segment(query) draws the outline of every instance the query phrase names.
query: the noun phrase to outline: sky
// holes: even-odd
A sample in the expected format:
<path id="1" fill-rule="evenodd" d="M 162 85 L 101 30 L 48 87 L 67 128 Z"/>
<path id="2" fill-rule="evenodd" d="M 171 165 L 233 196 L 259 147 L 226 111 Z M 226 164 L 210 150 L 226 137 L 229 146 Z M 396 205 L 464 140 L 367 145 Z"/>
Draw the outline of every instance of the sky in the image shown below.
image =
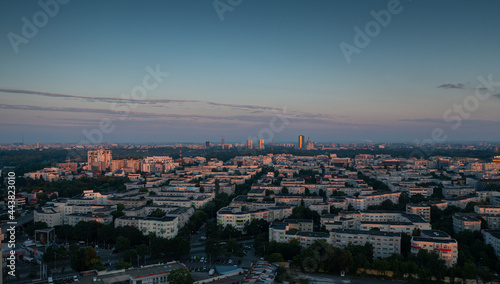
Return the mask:
<path id="1" fill-rule="evenodd" d="M 295 142 L 299 134 L 318 142 L 413 142 L 500 141 L 500 36 L 499 1 L 413 1 L 409 0 L 341 1 L 270 1 L 228 0 L 204 1 L 120 1 L 68 0 L 13 1 L 0 0 L 0 143 L 20 142 L 23 136 L 25 143 L 43 142 L 80 143 L 219 142 L 223 136 L 227 142 L 243 142 L 250 138 L 277 142 Z"/>

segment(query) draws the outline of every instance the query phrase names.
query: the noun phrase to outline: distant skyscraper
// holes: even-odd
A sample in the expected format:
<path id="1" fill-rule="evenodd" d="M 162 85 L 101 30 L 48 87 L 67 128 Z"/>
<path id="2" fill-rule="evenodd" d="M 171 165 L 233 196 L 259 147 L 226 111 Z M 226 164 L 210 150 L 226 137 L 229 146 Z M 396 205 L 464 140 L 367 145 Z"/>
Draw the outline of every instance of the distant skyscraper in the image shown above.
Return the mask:
<path id="1" fill-rule="evenodd" d="M 247 145 L 248 149 L 252 149 L 253 147 L 253 140 L 247 140 Z"/>
<path id="2" fill-rule="evenodd" d="M 211 146 L 211 145 L 210 141 L 206 141 L 206 148 L 212 147 Z"/>
<path id="3" fill-rule="evenodd" d="M 261 139 L 259 141 L 259 149 L 264 149 L 264 141 L 265 140 Z"/>
<path id="4" fill-rule="evenodd" d="M 36 144 L 36 148 L 40 148 L 40 142 L 37 142 Z"/>
<path id="5" fill-rule="evenodd" d="M 304 135 L 300 135 L 298 138 L 298 147 L 299 149 L 303 149 L 304 147 L 305 137 Z"/>
<path id="6" fill-rule="evenodd" d="M 311 141 L 309 136 L 306 144 L 306 148 L 307 150 L 311 150 L 314 149 L 314 145 Z"/>
<path id="7" fill-rule="evenodd" d="M 224 138 L 221 138 L 221 145 L 223 149 L 224 147 L 225 142 Z"/>

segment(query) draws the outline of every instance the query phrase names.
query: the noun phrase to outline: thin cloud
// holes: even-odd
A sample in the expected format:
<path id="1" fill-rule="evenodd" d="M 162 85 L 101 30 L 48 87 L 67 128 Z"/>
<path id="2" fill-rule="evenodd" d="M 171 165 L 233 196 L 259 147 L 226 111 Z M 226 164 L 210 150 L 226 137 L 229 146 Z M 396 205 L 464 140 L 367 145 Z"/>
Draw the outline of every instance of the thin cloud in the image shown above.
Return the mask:
<path id="1" fill-rule="evenodd" d="M 464 84 L 459 83 L 457 84 L 447 83 L 449 84 L 443 84 L 438 86 L 438 88 L 453 89 L 462 89 L 464 88 Z"/>
<path id="2" fill-rule="evenodd" d="M 152 105 L 159 104 L 164 104 L 175 103 L 179 104 L 185 103 L 189 104 L 196 103 L 202 103 L 214 106 L 220 106 L 230 108 L 243 110 L 258 111 L 272 111 L 281 110 L 278 108 L 254 105 L 244 105 L 221 103 L 199 100 L 190 100 L 168 99 L 144 99 L 122 98 L 100 97 L 91 97 L 45 92 L 27 90 L 15 89 L 10 89 L 0 88 L 0 92 L 6 93 L 34 95 L 41 96 L 58 98 L 75 99 L 83 100 L 89 102 L 119 103 L 128 103 Z"/>

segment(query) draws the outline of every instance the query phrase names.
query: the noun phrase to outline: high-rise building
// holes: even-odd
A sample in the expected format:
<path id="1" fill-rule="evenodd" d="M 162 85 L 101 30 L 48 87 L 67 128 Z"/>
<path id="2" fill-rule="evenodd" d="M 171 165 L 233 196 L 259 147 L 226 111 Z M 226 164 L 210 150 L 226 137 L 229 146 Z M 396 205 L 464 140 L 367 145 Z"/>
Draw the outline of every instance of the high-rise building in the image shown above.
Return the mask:
<path id="1" fill-rule="evenodd" d="M 206 143 L 206 148 L 207 148 L 211 147 L 211 142 L 209 141 L 204 142 Z"/>
<path id="2" fill-rule="evenodd" d="M 39 149 L 41 145 L 40 146 L 40 142 L 37 142 L 36 144 L 36 148 Z"/>
<path id="3" fill-rule="evenodd" d="M 305 137 L 304 135 L 300 135 L 298 138 L 298 148 L 300 149 L 304 148 Z"/>
<path id="4" fill-rule="evenodd" d="M 221 148 L 224 148 L 225 141 L 224 138 L 221 138 Z"/>
<path id="5" fill-rule="evenodd" d="M 264 141 L 265 140 L 261 139 L 259 141 L 259 149 L 264 149 Z"/>
<path id="6" fill-rule="evenodd" d="M 247 140 L 247 147 L 248 149 L 252 149 L 253 147 L 253 140 Z"/>
<path id="7" fill-rule="evenodd" d="M 314 145 L 311 141 L 309 136 L 306 144 L 306 148 L 307 150 L 311 150 L 314 149 Z"/>
<path id="8" fill-rule="evenodd" d="M 110 150 L 98 149 L 100 150 L 96 150 L 88 151 L 88 170 L 104 171 L 111 167 L 111 163 L 112 157 L 111 150 Z"/>

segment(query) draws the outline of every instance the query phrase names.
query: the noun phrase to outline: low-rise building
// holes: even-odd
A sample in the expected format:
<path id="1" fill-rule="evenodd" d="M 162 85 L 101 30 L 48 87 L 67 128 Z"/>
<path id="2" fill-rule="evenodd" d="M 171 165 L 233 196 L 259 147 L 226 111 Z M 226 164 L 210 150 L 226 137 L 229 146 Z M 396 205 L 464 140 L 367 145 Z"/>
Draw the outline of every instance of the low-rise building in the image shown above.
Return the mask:
<path id="1" fill-rule="evenodd" d="M 486 229 L 488 230 L 482 230 L 482 234 L 484 239 L 485 244 L 488 244 L 492 246 L 494 250 L 497 257 L 500 258 L 500 230 L 492 230 Z"/>
<path id="2" fill-rule="evenodd" d="M 470 214 L 458 214 L 458 213 L 453 216 L 453 227 L 455 234 L 464 230 L 477 231 L 481 230 L 481 222 L 482 221 Z"/>
<path id="3" fill-rule="evenodd" d="M 413 236 L 411 240 L 411 253 L 417 254 L 422 249 L 430 251 L 435 251 L 439 255 L 440 259 L 444 260 L 447 266 L 450 267 L 456 263 L 458 258 L 458 242 L 454 239 L 440 237 L 442 236 L 433 237 Z"/>
<path id="4" fill-rule="evenodd" d="M 115 227 L 126 226 L 130 226 L 135 227 L 141 231 L 145 236 L 153 232 L 156 236 L 169 239 L 177 236 L 179 226 L 178 225 L 178 217 L 174 217 L 166 216 L 160 218 L 154 217 L 139 217 L 123 216 L 115 219 Z"/>
<path id="5" fill-rule="evenodd" d="M 475 205 L 474 208 L 475 213 L 478 214 L 484 214 L 493 215 L 500 214 L 500 206 L 486 205 Z"/>
<path id="6" fill-rule="evenodd" d="M 357 197 L 346 197 L 347 203 L 357 210 L 367 210 L 368 206 L 372 206 L 381 205 L 383 201 L 389 200 L 395 204 L 399 204 L 399 197 L 401 194 L 401 192 L 387 192 L 385 193 L 377 193 L 366 195 L 361 195 Z"/>
<path id="7" fill-rule="evenodd" d="M 38 208 L 34 210 L 34 222 L 44 222 L 50 227 L 58 226 L 63 224 L 63 215 L 61 212 L 57 211 L 57 208 L 53 206 L 46 206 L 44 207 Z"/>
<path id="8" fill-rule="evenodd" d="M 330 231 L 330 236 L 329 243 L 335 247 L 344 248 L 350 243 L 354 245 L 362 245 L 369 243 L 373 245 L 373 250 L 375 259 L 379 257 L 384 258 L 388 257 L 393 254 L 401 254 L 401 234 L 397 233 L 374 231 L 345 230 L 339 229 L 334 229 Z"/>
<path id="9" fill-rule="evenodd" d="M 217 213 L 217 223 L 225 227 L 225 226 L 230 225 L 239 230 L 244 231 L 245 224 L 249 223 L 253 220 L 263 219 L 269 222 L 277 220 L 286 218 L 292 214 L 293 206 L 276 206 L 268 208 L 250 211 L 242 211 L 242 207 L 225 207 L 220 209 Z"/>
<path id="10" fill-rule="evenodd" d="M 66 225 L 74 226 L 80 222 L 80 221 L 87 222 L 93 221 L 104 224 L 108 224 L 112 223 L 113 220 L 113 216 L 109 215 L 102 214 L 82 213 L 71 213 L 73 214 L 68 214 L 64 216 L 63 223 Z"/>
<path id="11" fill-rule="evenodd" d="M 430 223 L 431 213 L 431 208 L 429 205 L 425 204 L 407 204 L 406 207 L 406 213 L 411 214 L 417 215 L 422 217 L 425 221 Z"/>

